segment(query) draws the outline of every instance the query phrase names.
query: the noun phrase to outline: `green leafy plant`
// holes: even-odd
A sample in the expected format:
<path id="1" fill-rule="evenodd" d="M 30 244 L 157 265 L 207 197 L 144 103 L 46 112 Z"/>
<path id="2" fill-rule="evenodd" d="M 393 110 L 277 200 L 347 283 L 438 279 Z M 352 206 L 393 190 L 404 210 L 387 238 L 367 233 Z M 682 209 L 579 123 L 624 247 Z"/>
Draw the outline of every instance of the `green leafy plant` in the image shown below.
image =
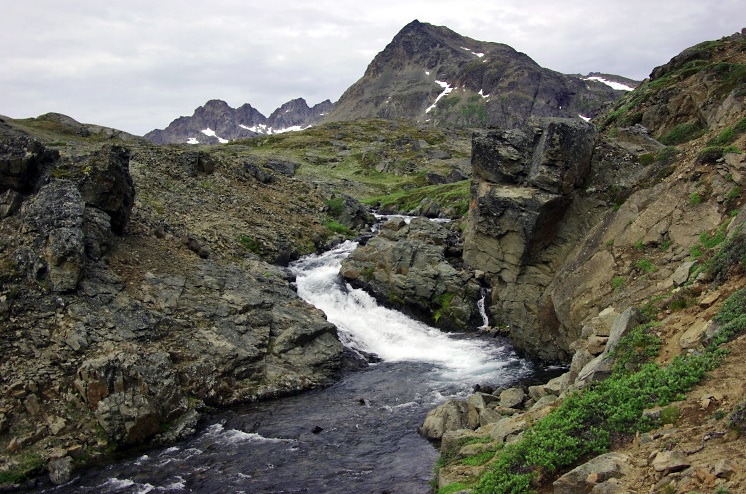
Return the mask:
<path id="1" fill-rule="evenodd" d="M 332 216 L 337 217 L 342 213 L 344 206 L 344 197 L 336 197 L 325 201 L 325 205 L 328 211 Z"/>
<path id="2" fill-rule="evenodd" d="M 617 276 L 612 279 L 611 284 L 613 289 L 615 290 L 621 288 L 624 284 L 626 279 L 622 276 Z"/>
<path id="3" fill-rule="evenodd" d="M 649 260 L 645 258 L 641 258 L 643 259 L 638 260 L 636 264 L 637 268 L 638 268 L 644 272 L 649 274 L 657 271 L 657 267 Z"/>
<path id="4" fill-rule="evenodd" d="M 729 238 L 715 255 L 707 267 L 708 272 L 714 281 L 723 283 L 729 276 L 742 273 L 746 267 L 746 234 L 739 230 Z"/>
<path id="5" fill-rule="evenodd" d="M 659 323 L 647 323 L 636 327 L 632 330 L 621 340 L 614 350 L 613 355 L 615 359 L 615 371 L 620 372 L 629 372 L 633 370 L 639 370 L 643 365 L 648 363 L 659 354 L 660 349 L 662 345 L 662 340 L 652 331 Z"/>
<path id="6" fill-rule="evenodd" d="M 450 308 L 451 303 L 455 295 L 449 292 L 445 292 L 433 298 L 433 305 L 438 307 L 435 312 L 433 316 L 434 321 L 437 323 L 441 318 Z"/>
<path id="7" fill-rule="evenodd" d="M 694 192 L 690 194 L 689 199 L 689 204 L 692 205 L 697 205 L 702 203 L 702 196 L 698 193 Z"/>

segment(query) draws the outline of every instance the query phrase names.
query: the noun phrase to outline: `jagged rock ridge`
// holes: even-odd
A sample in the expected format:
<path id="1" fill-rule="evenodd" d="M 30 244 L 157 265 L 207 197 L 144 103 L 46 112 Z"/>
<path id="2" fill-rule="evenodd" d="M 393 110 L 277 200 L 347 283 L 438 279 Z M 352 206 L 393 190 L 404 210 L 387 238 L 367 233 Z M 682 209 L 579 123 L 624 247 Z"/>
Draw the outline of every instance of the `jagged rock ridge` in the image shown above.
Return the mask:
<path id="1" fill-rule="evenodd" d="M 528 56 L 504 44 L 480 41 L 462 36 L 443 26 L 435 26 L 415 20 L 403 28 L 385 49 L 374 58 L 363 76 L 344 93 L 325 121 L 375 117 L 392 118 L 413 118 L 439 125 L 512 128 L 520 126 L 530 117 L 592 117 L 598 114 L 608 102 L 618 99 L 625 91 L 614 89 L 590 76 L 565 75 L 541 67 Z M 633 86 L 636 82 L 623 79 Z"/>
<path id="2" fill-rule="evenodd" d="M 332 108 L 332 101 L 326 100 L 310 108 L 303 98 L 297 98 L 286 103 L 266 117 L 248 103 L 234 109 L 222 100 L 210 100 L 204 105 L 197 108 L 192 116 L 183 116 L 176 119 L 163 130 L 157 129 L 147 133 L 144 137 L 158 144 L 178 143 L 209 144 L 225 143 L 231 140 L 302 129 L 318 123 Z"/>

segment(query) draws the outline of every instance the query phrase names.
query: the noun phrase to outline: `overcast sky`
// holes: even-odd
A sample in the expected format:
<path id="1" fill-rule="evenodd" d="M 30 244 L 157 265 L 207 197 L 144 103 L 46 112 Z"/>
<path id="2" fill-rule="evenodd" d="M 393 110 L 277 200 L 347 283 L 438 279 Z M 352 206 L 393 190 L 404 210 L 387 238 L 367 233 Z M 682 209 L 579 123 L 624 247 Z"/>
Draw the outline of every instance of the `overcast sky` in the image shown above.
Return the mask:
<path id="1" fill-rule="evenodd" d="M 242 0 L 138 0 L 116 1 L 88 0 L 0 0 L 0 114 L 16 118 L 34 117 L 47 112 L 61 112 L 80 121 L 108 126 L 141 135 L 155 128 L 165 128 L 174 118 L 191 113 L 210 99 L 222 99 L 235 108 L 247 102 L 267 116 L 284 102 L 302 96 L 311 106 L 326 99 L 334 101 L 363 74 L 369 62 L 411 20 L 446 26 L 459 33 L 478 40 L 505 43 L 527 54 L 544 67 L 566 73 L 610 72 L 641 80 L 680 51 L 699 42 L 729 35 L 746 26 L 745 0 L 563 0 L 371 0 Z"/>

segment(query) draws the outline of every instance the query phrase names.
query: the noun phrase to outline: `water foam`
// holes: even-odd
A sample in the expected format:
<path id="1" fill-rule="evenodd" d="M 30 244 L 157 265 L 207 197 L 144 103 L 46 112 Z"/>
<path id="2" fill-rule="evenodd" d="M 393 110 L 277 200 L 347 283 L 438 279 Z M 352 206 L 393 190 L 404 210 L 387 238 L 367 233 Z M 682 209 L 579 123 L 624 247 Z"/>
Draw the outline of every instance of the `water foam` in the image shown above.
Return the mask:
<path id="1" fill-rule="evenodd" d="M 292 264 L 291 269 L 295 275 L 298 293 L 303 299 L 324 311 L 329 321 L 338 327 L 342 343 L 354 349 L 375 354 L 385 361 L 394 362 L 401 361 L 424 362 L 435 364 L 442 370 L 442 378 L 449 380 L 484 378 L 519 360 L 506 348 L 483 340 L 447 334 L 398 312 L 379 305 L 375 299 L 363 290 L 354 288 L 342 281 L 338 274 L 342 260 L 358 246 L 355 242 L 347 241 L 335 249 L 320 255 L 309 256 Z"/>

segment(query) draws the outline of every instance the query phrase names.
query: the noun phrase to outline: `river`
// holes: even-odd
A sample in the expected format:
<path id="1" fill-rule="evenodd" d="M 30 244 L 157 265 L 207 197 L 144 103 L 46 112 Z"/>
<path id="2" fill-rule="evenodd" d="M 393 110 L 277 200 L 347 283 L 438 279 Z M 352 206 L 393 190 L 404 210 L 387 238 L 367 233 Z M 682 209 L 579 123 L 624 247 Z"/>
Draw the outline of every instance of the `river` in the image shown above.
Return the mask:
<path id="1" fill-rule="evenodd" d="M 527 379 L 537 371 L 533 364 L 517 357 L 507 340 L 445 333 L 377 304 L 366 292 L 346 285 L 338 275 L 340 263 L 357 245 L 349 241 L 324 254 L 307 257 L 291 265 L 300 297 L 323 310 L 339 330 L 340 338 L 349 349 L 379 356 L 381 361 L 348 373 L 332 387 L 274 401 L 237 407 L 211 415 L 208 423 L 195 436 L 169 447 L 154 449 L 106 466 L 78 473 L 69 483 L 43 492 L 147 493 L 154 492 L 183 493 L 428 493 L 438 450 L 416 431 L 428 412 L 449 397 L 467 397 L 475 384 L 506 385 Z"/>

